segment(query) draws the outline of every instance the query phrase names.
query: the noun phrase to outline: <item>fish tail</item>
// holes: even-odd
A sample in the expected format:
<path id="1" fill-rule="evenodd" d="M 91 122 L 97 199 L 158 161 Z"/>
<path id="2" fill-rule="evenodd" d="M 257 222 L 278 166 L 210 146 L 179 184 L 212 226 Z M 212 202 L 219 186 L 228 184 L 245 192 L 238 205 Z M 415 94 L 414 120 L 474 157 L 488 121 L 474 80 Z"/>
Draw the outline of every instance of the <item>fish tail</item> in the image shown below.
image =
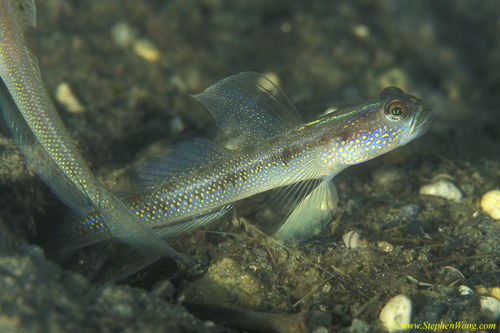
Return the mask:
<path id="1" fill-rule="evenodd" d="M 30 166 L 61 200 L 77 212 L 84 214 L 93 209 L 99 212 L 105 227 L 118 239 L 137 248 L 168 256 L 188 258 L 176 252 L 150 228 L 130 209 L 117 198 L 106 190 L 91 171 L 86 162 L 77 149 L 52 102 L 41 77 L 37 59 L 27 47 L 23 35 L 27 28 L 36 26 L 36 8 L 33 0 L 1 0 L 0 6 L 0 107 L 7 125 L 10 129 L 14 140 Z"/>
<path id="2" fill-rule="evenodd" d="M 181 258 L 193 263 L 193 258 L 181 254 L 173 249 L 139 218 L 136 214 L 114 195 L 105 190 L 99 197 L 99 203 L 96 208 L 99 216 L 106 222 L 106 226 L 113 235 L 121 241 L 135 248 L 146 250 L 150 252 L 174 258 Z"/>

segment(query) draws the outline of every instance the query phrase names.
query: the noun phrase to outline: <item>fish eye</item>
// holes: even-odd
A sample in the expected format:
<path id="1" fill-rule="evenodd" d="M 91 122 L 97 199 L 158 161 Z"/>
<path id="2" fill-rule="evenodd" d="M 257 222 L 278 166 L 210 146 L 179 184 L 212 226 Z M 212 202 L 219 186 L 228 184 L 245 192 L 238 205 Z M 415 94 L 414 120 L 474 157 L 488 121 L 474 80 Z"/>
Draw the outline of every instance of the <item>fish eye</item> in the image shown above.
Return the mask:
<path id="1" fill-rule="evenodd" d="M 407 117 L 409 113 L 409 109 L 408 105 L 404 102 L 400 100 L 392 100 L 388 102 L 387 102 L 384 108 L 384 112 L 387 118 L 392 121 L 398 121 L 403 119 Z"/>

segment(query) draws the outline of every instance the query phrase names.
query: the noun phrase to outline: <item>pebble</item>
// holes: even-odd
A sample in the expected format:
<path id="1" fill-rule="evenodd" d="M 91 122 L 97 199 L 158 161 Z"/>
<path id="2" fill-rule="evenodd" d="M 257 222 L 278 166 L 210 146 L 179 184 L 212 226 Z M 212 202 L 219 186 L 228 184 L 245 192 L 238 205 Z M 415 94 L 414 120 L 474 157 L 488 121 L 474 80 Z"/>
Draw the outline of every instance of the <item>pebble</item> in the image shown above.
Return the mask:
<path id="1" fill-rule="evenodd" d="M 151 292 L 151 294 L 155 296 L 163 299 L 167 301 L 171 301 L 174 299 L 175 293 L 175 286 L 169 281 L 171 280 L 163 280 L 156 284 Z"/>
<path id="2" fill-rule="evenodd" d="M 181 117 L 177 116 L 175 116 L 171 118 L 169 122 L 169 128 L 172 136 L 176 136 L 182 132 L 184 131 L 185 127 L 184 123 Z"/>
<path id="3" fill-rule="evenodd" d="M 490 295 L 498 299 L 499 301 L 500 299 L 500 288 L 498 287 L 493 287 L 491 290 Z"/>
<path id="4" fill-rule="evenodd" d="M 58 102 L 64 106 L 68 112 L 73 113 L 80 113 L 85 111 L 84 107 L 73 93 L 68 83 L 62 82 L 56 87 L 56 91 L 55 96 Z"/>
<path id="5" fill-rule="evenodd" d="M 127 24 L 122 22 L 114 25 L 111 30 L 111 35 L 113 40 L 116 45 L 123 48 L 127 47 L 132 44 L 133 40 L 134 42 L 135 37 L 134 33 L 131 27 Z"/>
<path id="6" fill-rule="evenodd" d="M 491 297 L 481 297 L 480 300 L 481 308 L 481 312 L 486 315 L 492 315 L 494 320 L 495 320 L 499 317 L 500 313 L 500 302 L 497 298 Z"/>
<path id="7" fill-rule="evenodd" d="M 128 24 L 124 23 L 118 23 L 113 26 L 111 30 L 111 35 L 112 39 L 116 45 L 120 47 L 125 48 L 132 46 L 135 53 L 144 59 L 150 62 L 155 62 L 159 60 L 161 55 L 157 47 L 150 41 L 146 39 L 142 38 L 137 38 L 134 31 Z"/>
<path id="8" fill-rule="evenodd" d="M 379 241 L 377 244 L 378 247 L 380 251 L 385 253 L 389 253 L 393 251 L 394 251 L 394 245 L 393 245 L 386 241 Z"/>
<path id="9" fill-rule="evenodd" d="M 463 196 L 460 190 L 452 183 L 446 180 L 442 179 L 434 183 L 422 186 L 419 191 L 420 195 L 428 195 L 440 197 L 444 198 L 448 200 L 457 202 L 461 200 Z"/>
<path id="10" fill-rule="evenodd" d="M 342 236 L 344 243 L 348 249 L 354 249 L 358 247 L 359 245 L 360 236 L 358 232 L 354 231 L 349 231 Z"/>
<path id="11" fill-rule="evenodd" d="M 466 279 L 462 272 L 454 267 L 450 266 L 445 266 L 439 271 L 439 275 L 440 283 L 443 283 L 445 286 L 447 282 L 450 285 L 457 282 L 462 282 L 462 283 L 466 281 Z"/>
<path id="12" fill-rule="evenodd" d="M 473 290 L 470 288 L 464 285 L 460 285 L 458 288 L 459 294 L 462 296 L 469 296 L 474 294 Z"/>
<path id="13" fill-rule="evenodd" d="M 238 262 L 229 258 L 223 258 L 220 262 L 211 265 L 203 277 L 199 279 L 183 291 L 186 297 L 200 303 L 215 304 L 226 306 L 238 306 L 241 308 L 253 308 L 261 304 L 262 300 L 266 298 L 267 293 L 258 279 L 259 274 L 265 274 L 263 268 L 256 267 L 252 273 L 247 272 L 245 267 L 241 266 Z"/>
<path id="14" fill-rule="evenodd" d="M 352 30 L 353 34 L 357 37 L 364 39 L 368 38 L 370 35 L 370 30 L 368 26 L 364 25 L 356 25 Z"/>
<path id="15" fill-rule="evenodd" d="M 289 22 L 283 22 L 281 25 L 281 31 L 284 33 L 289 33 L 292 29 L 293 27 L 291 23 Z"/>
<path id="16" fill-rule="evenodd" d="M 412 303 L 410 299 L 404 295 L 397 295 L 389 300 L 382 310 L 379 316 L 379 319 L 384 327 L 390 332 L 402 331 L 409 325 L 411 321 L 412 307 Z"/>
<path id="17" fill-rule="evenodd" d="M 140 39 L 134 42 L 134 49 L 135 53 L 142 57 L 144 59 L 150 62 L 154 62 L 160 59 L 160 53 L 156 47 L 153 43 L 145 39 Z"/>
<path id="18" fill-rule="evenodd" d="M 483 195 L 481 199 L 481 206 L 482 210 L 495 219 L 500 219 L 500 190 L 496 189 L 488 192 Z"/>
<path id="19" fill-rule="evenodd" d="M 420 206 L 416 204 L 409 204 L 400 208 L 400 213 L 403 217 L 407 218 L 411 218 L 416 216 L 418 213 L 420 209 Z"/>
<path id="20" fill-rule="evenodd" d="M 371 331 L 370 326 L 368 323 L 360 319 L 356 318 L 352 320 L 351 326 L 345 329 L 344 328 L 344 332 L 349 333 L 363 333 L 363 332 L 367 333 Z"/>
<path id="21" fill-rule="evenodd" d="M 391 86 L 395 86 L 400 88 L 405 91 L 409 90 L 409 82 L 408 75 L 402 68 L 396 67 L 381 74 L 377 79 L 377 84 L 380 90 L 386 87 Z"/>

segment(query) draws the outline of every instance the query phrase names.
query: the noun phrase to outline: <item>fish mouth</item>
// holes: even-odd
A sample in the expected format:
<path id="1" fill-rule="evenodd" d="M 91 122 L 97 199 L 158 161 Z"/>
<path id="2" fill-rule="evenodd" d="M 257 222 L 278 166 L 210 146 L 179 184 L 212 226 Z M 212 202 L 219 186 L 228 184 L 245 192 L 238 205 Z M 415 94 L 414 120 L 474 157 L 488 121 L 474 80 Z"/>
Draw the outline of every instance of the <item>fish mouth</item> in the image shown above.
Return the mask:
<path id="1" fill-rule="evenodd" d="M 415 116 L 411 125 L 412 140 L 417 138 L 424 134 L 429 128 L 432 122 L 433 116 L 433 111 L 429 108 L 423 108 L 419 113 L 419 114 Z"/>

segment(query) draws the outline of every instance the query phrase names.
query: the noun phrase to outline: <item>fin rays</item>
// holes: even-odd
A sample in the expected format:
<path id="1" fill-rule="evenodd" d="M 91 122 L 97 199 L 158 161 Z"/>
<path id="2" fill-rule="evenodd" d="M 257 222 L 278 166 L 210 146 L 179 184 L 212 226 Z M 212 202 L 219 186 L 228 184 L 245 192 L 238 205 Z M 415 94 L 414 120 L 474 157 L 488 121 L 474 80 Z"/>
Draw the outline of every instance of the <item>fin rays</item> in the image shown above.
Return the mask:
<path id="1" fill-rule="evenodd" d="M 318 233 L 331 219 L 336 210 L 338 199 L 336 190 L 331 178 L 325 179 L 320 176 L 320 170 L 315 161 L 311 161 L 302 168 L 302 172 L 298 173 L 292 181 L 292 185 L 284 186 L 272 191 L 271 198 L 262 210 L 257 215 L 257 219 L 262 228 L 279 240 L 299 242 L 304 241 Z"/>
<path id="2" fill-rule="evenodd" d="M 196 217 L 183 220 L 175 222 L 174 224 L 159 228 L 155 230 L 158 235 L 163 238 L 169 238 L 177 236 L 181 234 L 206 225 L 218 219 L 228 212 L 234 205 L 234 203 L 227 205 L 222 207 L 216 210 L 206 213 Z"/>
<path id="3" fill-rule="evenodd" d="M 218 126 L 234 141 L 236 147 L 238 148 L 264 140 L 289 129 L 301 123 L 301 118 L 293 105 L 281 90 L 260 74 L 253 72 L 243 72 L 220 81 L 208 88 L 203 92 L 194 96 L 195 99 L 207 107 L 214 117 Z"/>
<path id="4" fill-rule="evenodd" d="M 128 177 L 137 180 L 135 185 L 146 188 L 157 186 L 170 181 L 179 175 L 194 172 L 206 164 L 214 162 L 228 156 L 228 150 L 206 139 L 199 138 L 182 142 L 153 156 L 136 166 L 129 172 Z"/>

